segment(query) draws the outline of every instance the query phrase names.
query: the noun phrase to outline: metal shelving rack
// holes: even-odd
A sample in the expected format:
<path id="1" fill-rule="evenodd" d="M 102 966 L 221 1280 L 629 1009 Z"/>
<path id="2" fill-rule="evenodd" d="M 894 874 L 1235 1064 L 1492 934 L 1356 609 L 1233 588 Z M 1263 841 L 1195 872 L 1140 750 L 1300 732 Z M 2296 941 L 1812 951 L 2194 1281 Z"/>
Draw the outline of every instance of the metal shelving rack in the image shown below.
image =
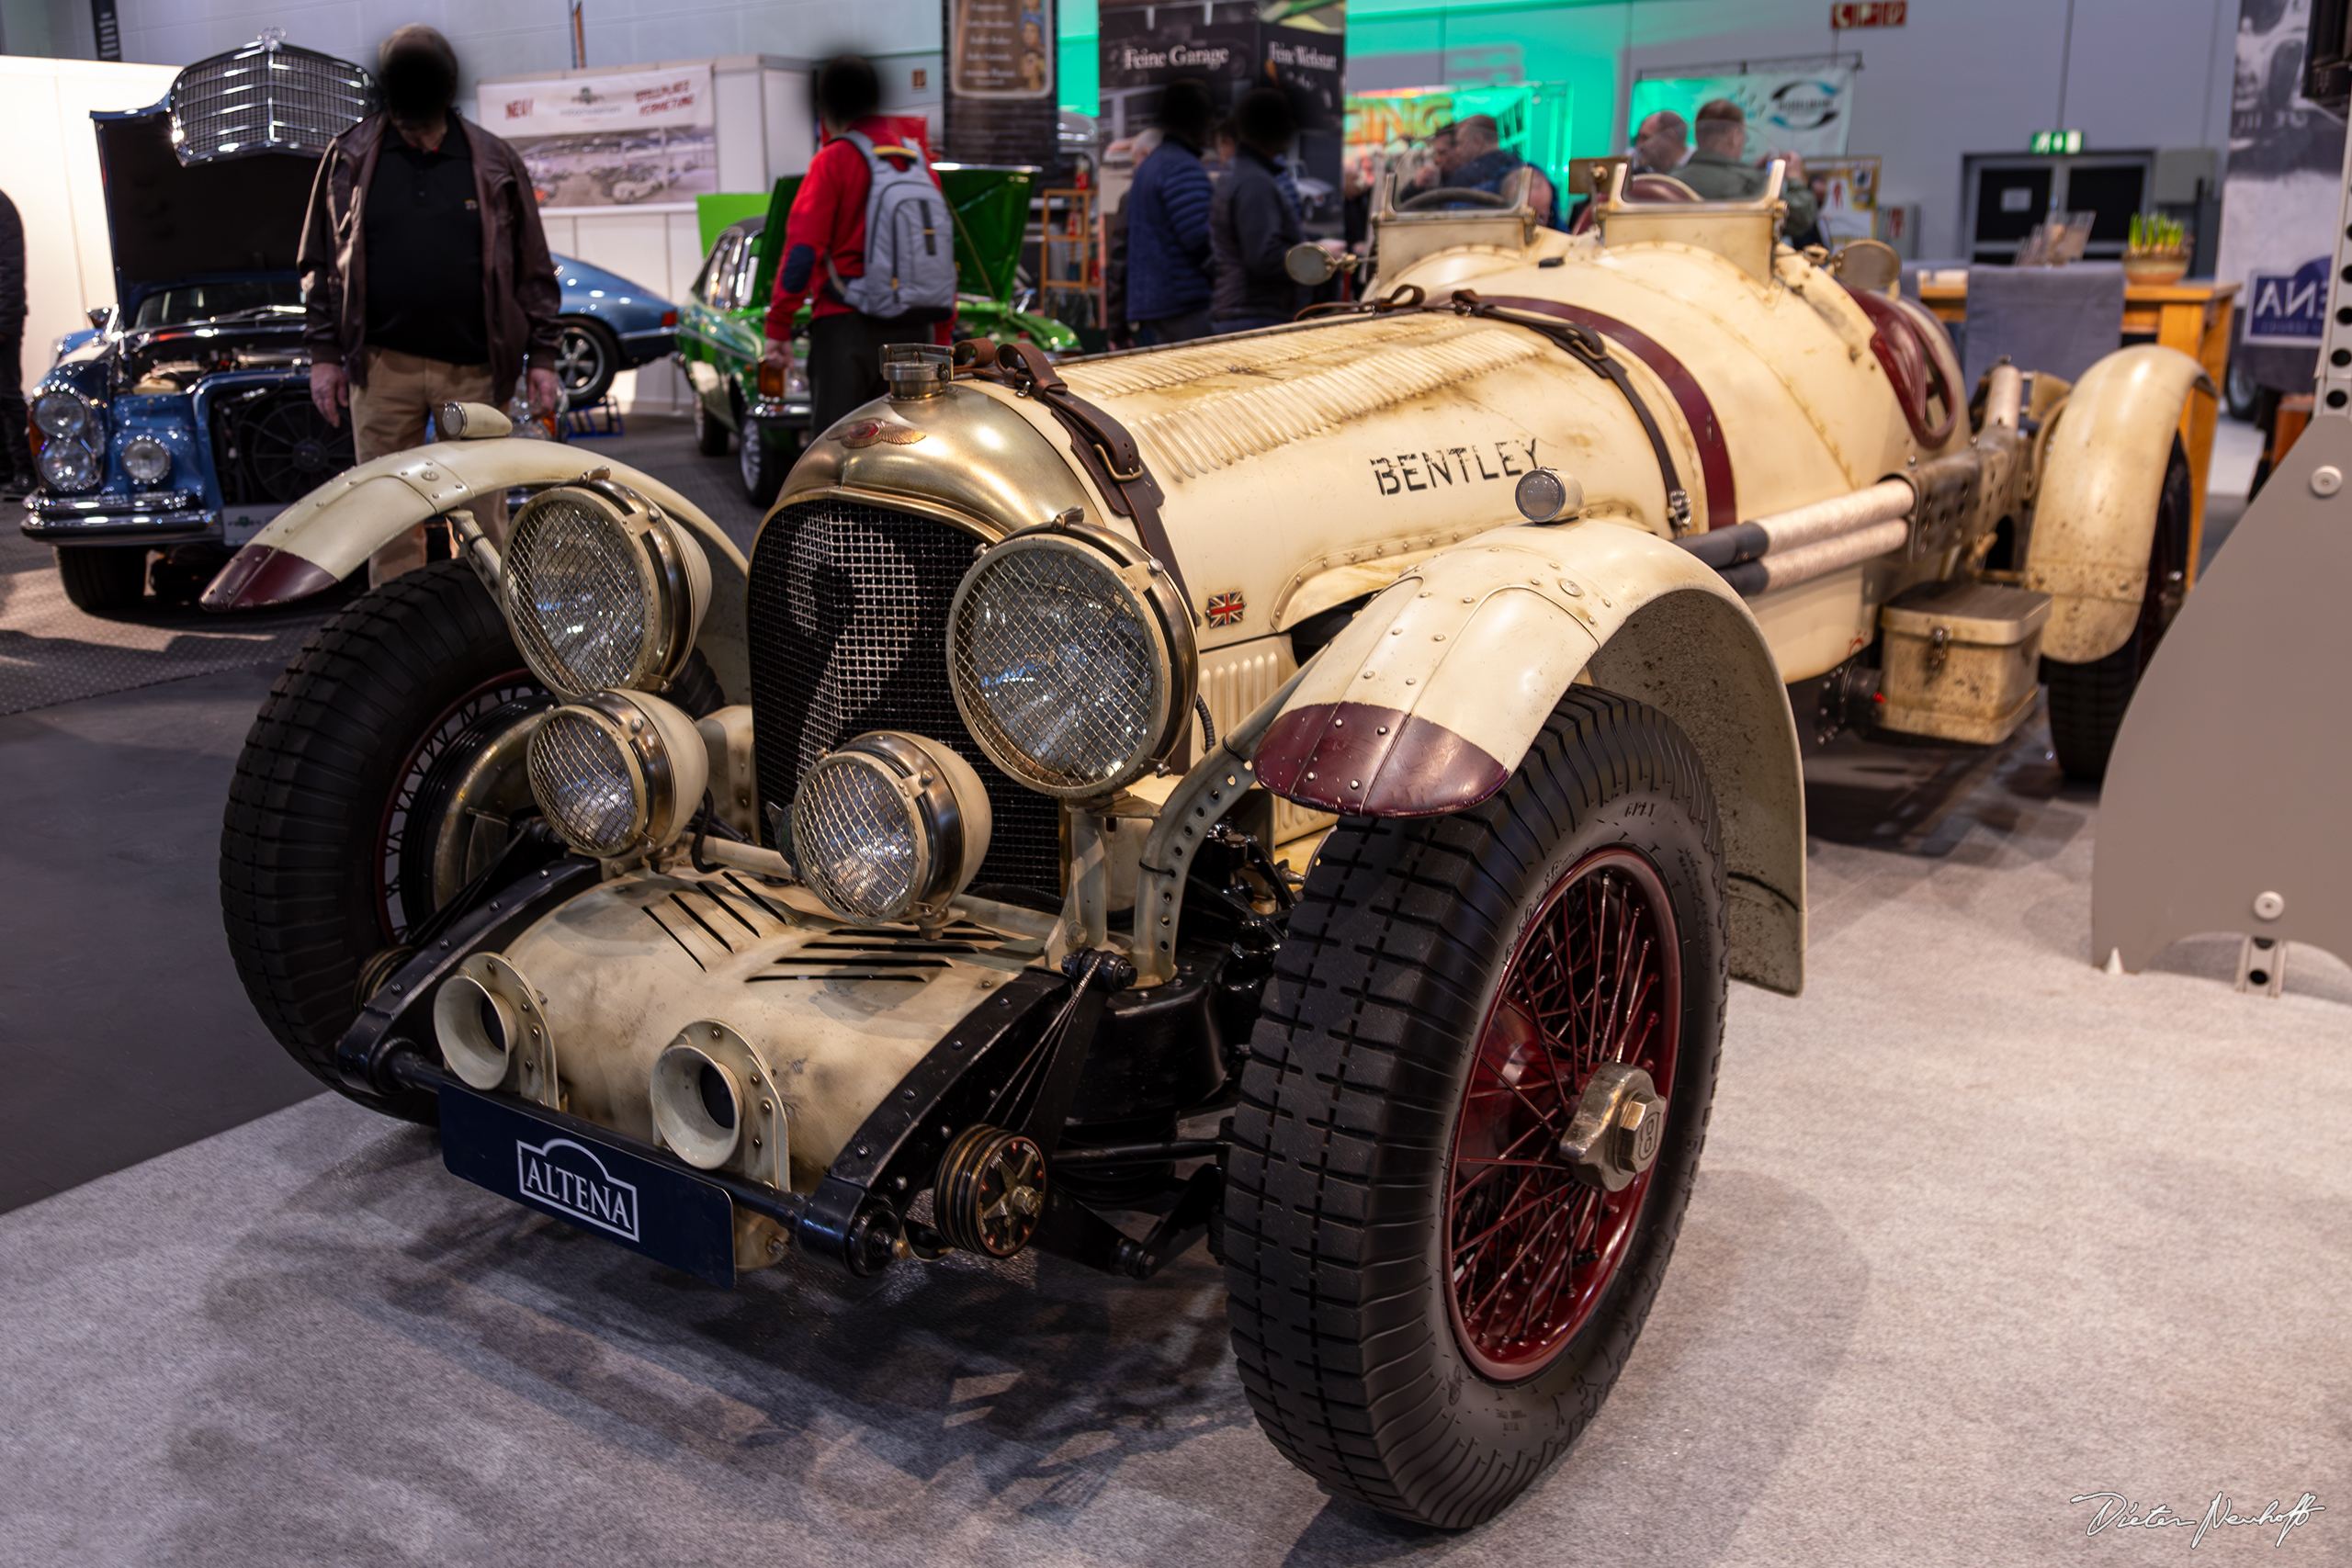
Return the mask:
<path id="1" fill-rule="evenodd" d="M 1105 308 L 1102 263 L 1103 248 L 1093 188 L 1044 188 L 1038 196 L 1041 238 L 1040 297 L 1045 312 L 1077 327 L 1102 328 Z M 1057 309 L 1067 299 L 1074 310 Z"/>

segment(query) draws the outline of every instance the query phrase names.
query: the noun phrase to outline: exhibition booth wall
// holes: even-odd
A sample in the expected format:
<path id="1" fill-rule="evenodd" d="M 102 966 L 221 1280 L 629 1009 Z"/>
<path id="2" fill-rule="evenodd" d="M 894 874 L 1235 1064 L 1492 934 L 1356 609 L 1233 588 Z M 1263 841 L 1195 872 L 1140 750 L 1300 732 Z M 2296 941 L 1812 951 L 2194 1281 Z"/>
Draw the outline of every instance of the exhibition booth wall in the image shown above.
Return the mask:
<path id="1" fill-rule="evenodd" d="M 12 148 L 53 150 L 45 153 L 11 159 L 1 185 L 18 209 L 27 240 L 28 314 L 24 332 L 28 380 L 48 365 L 50 345 L 60 336 L 87 327 L 86 310 L 113 303 L 116 296 L 96 145 L 89 119 L 90 112 L 142 108 L 162 98 L 179 67 L 0 56 L 0 138 Z"/>

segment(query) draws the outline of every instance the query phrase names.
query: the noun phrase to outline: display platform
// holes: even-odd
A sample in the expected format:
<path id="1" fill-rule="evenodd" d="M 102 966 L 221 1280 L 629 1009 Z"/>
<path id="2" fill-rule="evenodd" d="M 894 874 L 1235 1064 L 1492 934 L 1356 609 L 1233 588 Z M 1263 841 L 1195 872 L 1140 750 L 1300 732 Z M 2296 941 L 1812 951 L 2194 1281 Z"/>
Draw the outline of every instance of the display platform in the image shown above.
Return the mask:
<path id="1" fill-rule="evenodd" d="M 1149 1284 L 1123 1283 L 1046 1258 L 899 1270 L 861 1288 L 833 1269 L 791 1263 L 721 1293 L 448 1177 L 433 1137 L 325 1096 L 0 1219 L 0 1563 L 1908 1563 L 2154 1562 L 2189 1551 L 2188 1531 L 2085 1540 L 2096 1492 L 2197 1516 L 2223 1490 L 2249 1515 L 2312 1492 L 2320 1505 L 2279 1562 L 2352 1556 L 2352 1462 L 2340 1438 L 2352 1377 L 2339 1351 L 2352 1066 L 2341 1049 L 2352 971 L 2313 953 L 2278 1000 L 2232 992 L 2233 942 L 2177 946 L 2160 972 L 2110 978 L 2087 962 L 2091 797 L 2059 786 L 2030 731 L 1957 829 L 1926 853 L 1814 843 L 1812 975 L 1800 1000 L 1736 986 L 1712 1139 L 1675 1265 L 1622 1382 L 1580 1447 L 1496 1522 L 1461 1537 L 1403 1529 L 1320 1492 L 1259 1435 L 1233 1374 L 1217 1270 L 1198 1252 Z M 2222 1530 L 2201 1551 L 2268 1552 L 2277 1530 Z"/>

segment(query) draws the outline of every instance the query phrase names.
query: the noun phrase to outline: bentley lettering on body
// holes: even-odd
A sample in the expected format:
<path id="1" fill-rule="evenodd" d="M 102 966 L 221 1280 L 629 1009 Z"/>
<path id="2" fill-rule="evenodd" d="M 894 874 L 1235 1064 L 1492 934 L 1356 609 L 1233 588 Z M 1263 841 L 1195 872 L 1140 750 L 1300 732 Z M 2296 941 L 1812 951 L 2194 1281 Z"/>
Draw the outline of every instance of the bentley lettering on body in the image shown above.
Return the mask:
<path id="1" fill-rule="evenodd" d="M 1387 496 L 1474 482 L 1520 478 L 1537 467 L 1537 437 L 1515 438 L 1371 457 L 1370 462 L 1381 495 Z"/>

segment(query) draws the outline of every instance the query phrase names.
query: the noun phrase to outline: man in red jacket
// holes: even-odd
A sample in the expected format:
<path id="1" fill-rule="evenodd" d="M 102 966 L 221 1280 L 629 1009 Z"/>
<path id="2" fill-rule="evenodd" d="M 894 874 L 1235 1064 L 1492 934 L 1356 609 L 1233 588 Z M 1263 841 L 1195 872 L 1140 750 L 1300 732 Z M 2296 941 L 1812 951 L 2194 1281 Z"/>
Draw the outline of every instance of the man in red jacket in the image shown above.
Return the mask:
<path id="1" fill-rule="evenodd" d="M 863 314 L 842 300 L 840 285 L 864 275 L 866 213 L 873 175 L 864 154 L 846 136 L 859 132 L 885 157 L 895 147 L 929 158 L 922 120 L 877 115 L 881 91 L 872 66 L 859 56 L 842 56 L 826 62 L 817 74 L 816 99 L 827 142 L 813 159 L 787 217 L 785 251 L 765 323 L 765 362 L 789 368 L 794 318 L 803 300 L 813 297 L 808 369 L 812 411 L 811 434 L 820 434 L 851 411 L 886 391 L 879 363 L 882 345 L 901 343 L 931 344 L 952 341 L 944 324 L 912 313 L 886 319 Z M 905 167 L 904 152 L 893 163 Z"/>

